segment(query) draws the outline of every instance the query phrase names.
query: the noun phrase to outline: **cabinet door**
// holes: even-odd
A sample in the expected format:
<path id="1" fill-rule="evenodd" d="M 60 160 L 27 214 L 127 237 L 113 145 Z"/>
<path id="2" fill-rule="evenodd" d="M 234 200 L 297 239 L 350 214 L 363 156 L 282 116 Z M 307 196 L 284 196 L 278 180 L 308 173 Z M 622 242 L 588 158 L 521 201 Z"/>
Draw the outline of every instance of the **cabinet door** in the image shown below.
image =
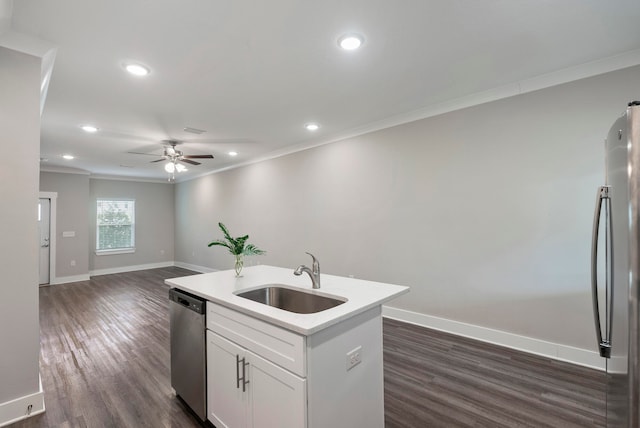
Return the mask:
<path id="1" fill-rule="evenodd" d="M 249 407 L 249 425 L 255 428 L 303 428 L 307 426 L 306 407 L 306 380 L 297 376 L 250 352 L 250 375 L 249 392 L 251 397 Z"/>
<path id="2" fill-rule="evenodd" d="M 242 375 L 242 363 L 237 364 L 237 356 L 243 359 L 246 351 L 237 345 L 212 332 L 207 329 L 207 411 L 208 419 L 218 428 L 247 428 L 247 411 L 249 396 L 248 391 L 243 392 L 242 381 L 238 388 L 238 377 Z"/>

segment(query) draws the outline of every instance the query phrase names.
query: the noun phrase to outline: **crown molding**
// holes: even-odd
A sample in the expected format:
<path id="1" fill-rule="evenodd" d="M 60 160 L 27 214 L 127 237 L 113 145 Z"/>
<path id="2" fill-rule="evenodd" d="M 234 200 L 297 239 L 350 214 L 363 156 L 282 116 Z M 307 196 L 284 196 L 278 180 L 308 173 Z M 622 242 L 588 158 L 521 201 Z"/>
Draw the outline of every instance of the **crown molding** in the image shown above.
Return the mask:
<path id="1" fill-rule="evenodd" d="M 85 170 L 74 168 L 54 166 L 55 165 L 48 166 L 40 165 L 40 172 L 63 173 L 67 174 L 90 175 L 91 173 Z"/>
<path id="2" fill-rule="evenodd" d="M 425 107 L 374 122 L 342 132 L 333 134 L 321 139 L 304 142 L 271 152 L 263 156 L 230 166 L 207 172 L 181 180 L 175 180 L 179 183 L 184 182 L 284 156 L 316 147 L 341 141 L 384 129 L 471 107 L 563 84 L 635 66 L 640 65 L 640 48 L 614 56 L 559 70 L 455 99 L 429 105 Z"/>
<path id="3" fill-rule="evenodd" d="M 121 181 L 138 182 L 142 182 L 162 184 L 169 184 L 171 185 L 175 183 L 169 181 L 165 179 L 159 179 L 139 177 L 121 176 L 116 176 L 95 174 L 91 174 L 90 177 L 91 180 L 104 180 Z"/>
<path id="4" fill-rule="evenodd" d="M 108 180 L 117 181 L 140 182 L 145 182 L 163 184 L 173 184 L 173 182 L 169 182 L 164 179 L 158 179 L 141 177 L 119 176 L 93 174 L 89 171 L 73 168 L 53 166 L 41 166 L 40 172 L 42 172 L 83 175 L 89 176 L 89 179 L 94 180 Z"/>

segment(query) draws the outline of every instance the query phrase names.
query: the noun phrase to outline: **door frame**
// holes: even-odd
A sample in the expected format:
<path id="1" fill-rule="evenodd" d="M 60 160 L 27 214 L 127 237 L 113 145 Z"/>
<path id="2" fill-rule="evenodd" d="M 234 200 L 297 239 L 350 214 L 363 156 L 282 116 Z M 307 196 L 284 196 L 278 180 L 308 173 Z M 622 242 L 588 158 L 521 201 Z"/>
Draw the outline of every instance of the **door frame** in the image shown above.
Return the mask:
<path id="1" fill-rule="evenodd" d="M 49 286 L 56 283 L 55 271 L 56 261 L 56 230 L 57 208 L 57 192 L 41 192 L 39 194 L 39 199 L 50 199 L 50 236 L 49 267 Z"/>

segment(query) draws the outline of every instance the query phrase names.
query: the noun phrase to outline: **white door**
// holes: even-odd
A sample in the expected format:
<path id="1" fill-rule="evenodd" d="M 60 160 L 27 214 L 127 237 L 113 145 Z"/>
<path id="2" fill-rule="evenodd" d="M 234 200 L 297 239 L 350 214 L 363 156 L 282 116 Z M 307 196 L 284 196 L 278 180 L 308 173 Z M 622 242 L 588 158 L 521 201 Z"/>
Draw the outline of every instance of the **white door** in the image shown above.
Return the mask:
<path id="1" fill-rule="evenodd" d="M 50 280 L 50 199 L 46 198 L 39 199 L 38 212 L 39 236 L 40 245 L 39 264 L 39 284 L 49 284 Z"/>

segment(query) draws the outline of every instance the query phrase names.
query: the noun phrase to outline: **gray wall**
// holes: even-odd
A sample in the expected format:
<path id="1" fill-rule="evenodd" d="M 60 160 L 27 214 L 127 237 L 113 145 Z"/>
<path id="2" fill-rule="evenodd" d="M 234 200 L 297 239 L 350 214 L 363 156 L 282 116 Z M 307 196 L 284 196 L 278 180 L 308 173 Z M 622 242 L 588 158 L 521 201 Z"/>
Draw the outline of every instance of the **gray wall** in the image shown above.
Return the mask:
<path id="1" fill-rule="evenodd" d="M 0 130 L 0 145 L 3 151 L 10 151 L 12 155 L 0 157 L 0 198 L 4 207 L 0 224 L 0 270 L 2 277 L 0 284 L 2 295 L 0 299 L 0 404 L 31 394 L 39 392 L 39 371 L 38 280 L 38 240 L 37 217 L 40 110 L 40 59 L 0 47 Z"/>
<path id="2" fill-rule="evenodd" d="M 640 98 L 640 67 L 634 67 L 433 117 L 176 185 L 176 261 L 220 269 L 232 268 L 232 259 L 220 248 L 208 249 L 205 244 L 221 235 L 215 224 L 223 220 L 234 235 L 250 233 L 250 241 L 269 252 L 257 261 L 292 268 L 309 260 L 304 251 L 314 252 L 320 259 L 323 272 L 408 285 L 413 289 L 391 305 L 404 309 L 585 349 L 594 349 L 593 321 L 591 313 L 589 267 L 590 234 L 596 187 L 603 182 L 603 140 L 613 120 L 622 113 L 629 99 Z"/>
<path id="3" fill-rule="evenodd" d="M 40 177 L 40 191 L 57 192 L 56 251 L 56 278 L 89 274 L 89 242 L 90 228 L 88 212 L 90 179 L 88 174 L 41 172 Z M 75 237 L 62 237 L 63 231 L 75 231 Z M 71 266 L 74 261 L 76 266 Z"/>
<path id="4" fill-rule="evenodd" d="M 140 265 L 170 262 L 174 261 L 174 184 L 101 179 L 92 178 L 88 175 L 42 171 L 40 175 L 40 191 L 58 192 L 57 209 L 57 233 L 56 274 L 57 278 L 87 274 L 106 269 L 117 269 Z M 99 256 L 95 254 L 96 236 L 95 232 L 96 216 L 96 202 L 97 198 L 120 198 L 136 200 L 136 252 L 131 254 L 107 255 Z M 76 238 L 62 238 L 63 231 L 76 231 Z M 76 267 L 71 266 L 71 260 L 76 260 Z"/>
<path id="5" fill-rule="evenodd" d="M 89 265 L 91 271 L 121 267 L 164 262 L 172 262 L 174 258 L 174 185 L 169 183 L 158 183 L 97 179 L 91 178 L 90 197 L 88 209 L 91 231 L 89 241 L 90 258 Z M 95 230 L 96 218 L 96 201 L 100 198 L 113 198 L 136 199 L 136 210 L 135 239 L 136 251 L 132 254 L 106 255 L 97 256 L 95 252 L 96 240 Z"/>

